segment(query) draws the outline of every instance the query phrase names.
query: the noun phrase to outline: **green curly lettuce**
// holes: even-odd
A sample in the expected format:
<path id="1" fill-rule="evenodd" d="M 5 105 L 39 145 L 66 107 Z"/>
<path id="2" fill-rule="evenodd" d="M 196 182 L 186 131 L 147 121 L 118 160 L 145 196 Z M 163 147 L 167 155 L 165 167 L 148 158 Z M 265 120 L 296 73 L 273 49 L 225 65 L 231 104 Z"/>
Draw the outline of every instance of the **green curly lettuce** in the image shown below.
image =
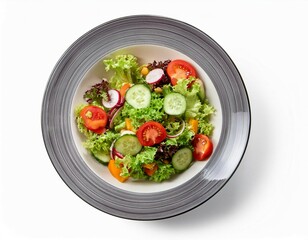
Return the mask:
<path id="1" fill-rule="evenodd" d="M 141 74 L 140 69 L 140 67 L 138 63 L 137 57 L 134 56 L 129 54 L 125 55 L 121 55 L 117 55 L 115 58 L 107 59 L 103 61 L 105 65 L 105 69 L 107 72 L 111 70 L 115 71 L 114 72 L 114 75 L 110 78 L 109 83 L 111 87 L 111 88 L 120 89 L 123 84 L 126 83 L 139 83 L 144 81 L 144 79 Z"/>
<path id="2" fill-rule="evenodd" d="M 122 159 L 116 157 L 116 164 L 122 168 L 121 176 L 126 177 L 131 177 L 138 180 L 147 179 L 151 181 L 160 182 L 168 179 L 177 172 L 175 170 L 171 164 L 166 164 L 160 161 L 155 160 L 155 156 L 157 151 L 157 147 L 144 147 L 142 151 L 135 156 L 127 155 Z M 152 163 L 156 163 L 158 167 L 154 174 L 152 176 L 148 176 L 144 171 L 143 165 Z"/>
<path id="3" fill-rule="evenodd" d="M 84 147 L 94 154 L 102 152 L 108 153 L 113 142 L 115 140 L 118 138 L 119 138 L 120 134 L 119 133 L 115 133 L 109 130 L 108 130 L 103 134 L 94 134 L 88 137 L 84 143 L 83 142 Z"/>
<path id="4" fill-rule="evenodd" d="M 125 103 L 121 113 L 122 118 L 130 118 L 132 122 L 132 124 L 136 129 L 140 127 L 143 124 L 148 121 L 153 121 L 162 122 L 165 115 L 165 113 L 163 109 L 163 105 L 164 99 L 158 94 L 152 91 L 151 96 L 151 100 L 150 105 L 149 107 L 137 109 L 128 104 L 127 102 Z"/>

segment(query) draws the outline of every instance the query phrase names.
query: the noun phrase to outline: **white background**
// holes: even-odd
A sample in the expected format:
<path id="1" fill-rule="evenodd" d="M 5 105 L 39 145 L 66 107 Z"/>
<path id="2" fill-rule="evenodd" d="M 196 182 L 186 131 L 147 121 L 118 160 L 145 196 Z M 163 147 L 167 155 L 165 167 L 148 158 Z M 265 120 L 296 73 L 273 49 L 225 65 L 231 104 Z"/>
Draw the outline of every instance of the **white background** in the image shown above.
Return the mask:
<path id="1" fill-rule="evenodd" d="M 308 83 L 308 1 L 191 1 L 136 1 L 132 0 L 124 1 L 13 1 L 0 1 L 0 97 L 1 154 L 0 177 L 0 239 L 173 239 L 308 239 L 308 159 L 307 155 L 308 117 Z M 159 221 L 142 222 L 120 219 L 98 211 L 76 196 L 63 182 L 54 169 L 48 157 L 43 144 L 40 126 L 41 102 L 49 76 L 57 60 L 73 41 L 92 28 L 110 19 L 133 14 L 152 14 L 176 18 L 195 26 L 210 35 L 227 51 L 239 69 L 247 87 L 251 103 L 252 115 L 251 137 L 246 154 L 238 170 L 225 187 L 206 204 L 178 217 Z"/>

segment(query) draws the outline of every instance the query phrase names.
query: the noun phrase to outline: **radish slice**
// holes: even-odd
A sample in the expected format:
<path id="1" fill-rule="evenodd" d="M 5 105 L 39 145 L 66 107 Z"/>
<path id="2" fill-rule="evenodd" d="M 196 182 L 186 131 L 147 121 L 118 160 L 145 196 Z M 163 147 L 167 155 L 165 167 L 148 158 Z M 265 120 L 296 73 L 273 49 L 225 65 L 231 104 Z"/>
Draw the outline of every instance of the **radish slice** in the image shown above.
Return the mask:
<path id="1" fill-rule="evenodd" d="M 102 102 L 103 106 L 110 109 L 114 107 L 121 101 L 121 97 L 119 91 L 112 89 L 108 91 L 108 95 L 110 96 L 110 101 L 107 101 L 103 100 Z"/>
<path id="2" fill-rule="evenodd" d="M 123 106 L 124 102 L 125 102 L 125 98 L 121 96 L 120 97 L 119 101 L 116 105 L 116 107 L 120 107 Z"/>
<path id="3" fill-rule="evenodd" d="M 158 68 L 151 70 L 146 76 L 146 82 L 150 84 L 153 84 L 159 82 L 164 76 L 164 71 L 162 69 Z"/>
<path id="4" fill-rule="evenodd" d="M 125 156 L 120 153 L 114 148 L 113 147 L 112 153 L 113 155 L 118 157 L 122 159 L 125 158 L 123 157 Z"/>
<path id="5" fill-rule="evenodd" d="M 170 138 L 175 138 L 182 134 L 185 128 L 185 123 L 183 119 L 182 121 L 181 128 L 177 133 L 173 135 L 168 135 L 167 133 L 167 137 Z"/>
<path id="6" fill-rule="evenodd" d="M 111 109 L 108 113 L 109 120 L 110 119 L 111 119 L 115 113 L 115 112 L 119 109 L 115 107 Z"/>
<path id="7" fill-rule="evenodd" d="M 118 116 L 122 109 L 122 107 L 120 108 L 118 108 L 112 116 L 109 123 L 109 127 L 111 128 L 115 127 L 113 126 L 114 124 L 114 119 Z"/>

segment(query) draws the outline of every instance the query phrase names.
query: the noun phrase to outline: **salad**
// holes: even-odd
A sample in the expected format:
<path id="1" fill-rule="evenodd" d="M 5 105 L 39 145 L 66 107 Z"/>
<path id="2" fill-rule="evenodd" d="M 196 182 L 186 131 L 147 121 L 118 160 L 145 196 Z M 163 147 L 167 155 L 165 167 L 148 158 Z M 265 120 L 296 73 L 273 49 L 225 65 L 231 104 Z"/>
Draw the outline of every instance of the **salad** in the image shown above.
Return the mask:
<path id="1" fill-rule="evenodd" d="M 121 182 L 125 182 L 129 178 L 133 180 L 145 180 L 161 182 L 170 178 L 186 170 L 196 161 L 206 161 L 211 155 L 213 151 L 213 145 L 211 138 L 214 127 L 210 120 L 215 111 L 214 107 L 210 105 L 206 95 L 204 83 L 198 78 L 195 68 L 188 62 L 181 59 L 161 61 L 140 65 L 136 56 L 127 54 L 104 60 L 105 70 L 112 73 L 112 77 L 108 80 L 104 78 L 99 82 L 88 89 L 83 95 L 85 102 L 75 108 L 75 116 L 78 129 L 85 137 L 84 146 L 95 159 L 106 166 L 114 177 Z"/>

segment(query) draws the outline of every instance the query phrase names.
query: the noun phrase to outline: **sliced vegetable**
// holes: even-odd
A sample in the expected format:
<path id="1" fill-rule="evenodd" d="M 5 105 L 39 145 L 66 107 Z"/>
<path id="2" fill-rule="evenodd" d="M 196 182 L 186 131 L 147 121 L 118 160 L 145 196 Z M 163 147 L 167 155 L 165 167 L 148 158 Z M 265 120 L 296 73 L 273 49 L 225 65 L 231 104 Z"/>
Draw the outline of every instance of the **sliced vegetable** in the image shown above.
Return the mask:
<path id="1" fill-rule="evenodd" d="M 183 60 L 172 60 L 168 65 L 167 69 L 167 73 L 171 80 L 171 84 L 174 85 L 176 85 L 178 80 L 181 79 L 186 79 L 191 76 L 195 77 L 196 76 L 196 72 L 193 66 L 189 63 Z"/>
<path id="2" fill-rule="evenodd" d="M 120 90 L 120 94 L 122 98 L 124 98 L 127 91 L 131 86 L 131 84 L 130 83 L 127 83 L 123 84 Z"/>
<path id="3" fill-rule="evenodd" d="M 80 115 L 84 122 L 86 128 L 96 133 L 101 134 L 105 131 L 105 127 L 107 123 L 108 119 L 106 112 L 101 108 L 96 106 L 95 106 L 90 105 L 85 107 L 81 110 Z"/>
<path id="4" fill-rule="evenodd" d="M 132 122 L 130 118 L 125 118 L 126 129 L 130 131 L 133 131 L 134 129 L 133 124 L 132 126 Z"/>
<path id="5" fill-rule="evenodd" d="M 108 164 L 111 158 L 109 157 L 111 157 L 109 153 L 103 152 L 99 151 L 101 152 L 98 152 L 92 153 L 95 159 L 99 162 L 105 165 L 109 165 Z"/>
<path id="6" fill-rule="evenodd" d="M 120 92 L 114 89 L 112 89 L 108 91 L 109 99 L 107 100 L 103 99 L 102 102 L 103 106 L 110 109 L 114 107 L 119 104 L 120 104 L 121 100 L 121 97 Z"/>
<path id="7" fill-rule="evenodd" d="M 119 117 L 121 112 L 122 108 L 118 108 L 114 113 L 111 118 L 109 123 L 109 127 L 112 128 L 114 127 L 114 123 L 117 117 Z"/>
<path id="8" fill-rule="evenodd" d="M 180 115 L 184 113 L 186 109 L 186 100 L 184 96 L 179 93 L 171 93 L 164 97 L 164 110 L 167 114 L 172 115 Z"/>
<path id="9" fill-rule="evenodd" d="M 128 135 L 124 135 L 117 139 L 115 143 L 114 144 L 114 148 L 116 152 L 118 152 L 124 156 L 127 155 L 135 155 L 141 151 L 142 147 L 142 146 L 138 140 L 139 139 L 135 136 L 137 135 L 132 135 L 126 134 Z"/>
<path id="10" fill-rule="evenodd" d="M 205 101 L 206 97 L 205 85 L 204 85 L 203 81 L 197 78 L 194 83 L 195 84 L 199 84 L 200 86 L 200 92 L 199 90 L 198 95 L 202 103 Z"/>
<path id="11" fill-rule="evenodd" d="M 211 140 L 205 135 L 201 134 L 196 134 L 194 138 L 192 143 L 194 148 L 193 155 L 195 159 L 199 161 L 206 160 L 210 157 L 213 151 L 213 144 Z"/>
<path id="12" fill-rule="evenodd" d="M 167 134 L 165 129 L 160 123 L 153 121 L 149 121 L 144 124 L 138 129 L 136 134 L 140 143 L 144 146 L 153 146 L 153 145 L 161 143 L 166 138 Z"/>
<path id="13" fill-rule="evenodd" d="M 159 82 L 164 76 L 164 71 L 162 69 L 158 68 L 151 70 L 146 76 L 146 82 L 150 84 L 153 84 Z"/>
<path id="14" fill-rule="evenodd" d="M 158 167 L 156 163 L 147 163 L 149 164 L 144 164 L 143 167 L 145 173 L 149 176 L 155 175 L 153 174 L 157 171 Z"/>
<path id="15" fill-rule="evenodd" d="M 126 101 L 133 107 L 137 109 L 144 108 L 150 106 L 151 97 L 151 93 L 149 88 L 146 86 L 142 84 L 136 84 L 127 91 L 125 97 Z"/>
<path id="16" fill-rule="evenodd" d="M 196 135 L 198 131 L 198 120 L 194 119 L 190 119 L 189 122 L 189 126 L 190 124 L 192 130 Z"/>
<path id="17" fill-rule="evenodd" d="M 114 159 L 112 159 L 109 161 L 108 168 L 113 177 L 115 177 L 118 181 L 123 182 L 125 182 L 128 178 L 129 177 L 125 177 L 121 176 L 121 168 L 117 166 Z"/>
<path id="18" fill-rule="evenodd" d="M 179 171 L 182 171 L 188 168 L 191 163 L 193 158 L 192 157 L 192 151 L 188 148 L 182 148 L 175 153 L 172 158 L 172 164 L 175 169 Z"/>
<path id="19" fill-rule="evenodd" d="M 167 131 L 167 137 L 170 138 L 175 138 L 181 135 L 183 132 L 185 128 L 185 121 L 181 119 L 175 119 L 174 122 L 168 123 L 172 126 L 170 127 L 174 127 L 173 125 L 177 123 L 178 125 L 179 123 L 179 126 L 176 132 L 171 134 L 171 132 L 169 135 Z"/>

